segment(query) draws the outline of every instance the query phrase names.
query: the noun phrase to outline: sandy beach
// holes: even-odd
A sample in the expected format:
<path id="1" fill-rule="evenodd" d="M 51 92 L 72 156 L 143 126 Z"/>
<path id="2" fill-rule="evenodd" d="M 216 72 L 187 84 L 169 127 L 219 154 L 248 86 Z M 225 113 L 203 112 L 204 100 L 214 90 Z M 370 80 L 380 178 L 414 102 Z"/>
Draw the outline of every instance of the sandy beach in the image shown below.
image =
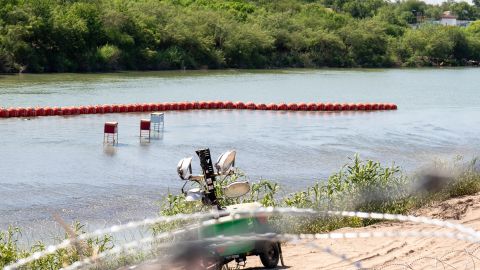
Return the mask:
<path id="1" fill-rule="evenodd" d="M 286 267 L 278 269 L 387 269 L 474 269 L 480 267 L 480 245 L 452 239 L 426 238 L 369 238 L 367 239 L 347 239 L 306 242 L 285 245 L 283 250 Z M 480 194 L 451 199 L 422 208 L 412 214 L 418 216 L 423 216 L 446 220 L 467 226 L 477 230 L 480 230 Z M 395 222 L 383 222 L 363 228 L 343 228 L 335 232 L 414 232 L 418 231 L 425 232 L 449 232 L 453 230 L 407 222 L 403 223 Z M 261 264 L 259 259 L 255 257 L 250 257 L 247 263 L 247 269 L 261 269 Z M 331 249 L 331 254 L 325 251 Z"/>

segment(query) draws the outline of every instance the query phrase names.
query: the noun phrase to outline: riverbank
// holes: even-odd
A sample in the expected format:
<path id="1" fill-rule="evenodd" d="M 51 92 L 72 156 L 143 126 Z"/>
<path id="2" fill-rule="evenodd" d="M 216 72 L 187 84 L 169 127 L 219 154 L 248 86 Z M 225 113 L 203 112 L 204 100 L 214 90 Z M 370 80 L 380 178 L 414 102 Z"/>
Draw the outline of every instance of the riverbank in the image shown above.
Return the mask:
<path id="1" fill-rule="evenodd" d="M 362 160 L 356 157 L 336 173 L 331 175 L 327 181 L 320 182 L 305 190 L 292 193 L 285 197 L 276 196 L 282 187 L 273 182 L 264 180 L 253 184 L 251 191 L 247 196 L 234 200 L 225 198 L 219 193 L 219 197 L 223 205 L 245 202 L 259 202 L 265 206 L 276 206 L 306 208 L 312 208 L 318 210 L 353 210 L 358 211 L 405 214 L 414 212 L 421 215 L 459 218 L 468 210 L 468 206 L 475 205 L 475 199 L 460 199 L 449 201 L 451 197 L 459 197 L 480 191 L 480 176 L 476 160 L 465 162 L 460 160 L 456 163 L 438 163 L 427 172 L 406 177 L 396 166 L 384 166 L 377 162 Z M 348 217 L 344 218 L 319 218 L 293 219 L 287 215 L 280 219 L 273 219 L 271 224 L 284 233 L 319 233 L 347 227 L 360 227 L 372 224 L 373 220 Z M 80 251 L 78 246 L 62 249 L 36 262 L 30 266 L 39 269 L 47 268 L 56 269 L 65 264 L 70 264 L 84 256 L 94 256 L 98 253 L 109 250 L 116 245 L 122 246 L 110 234 L 97 236 L 87 241 Z M 0 250 L 4 250 L 0 256 L 0 266 L 6 265 L 35 251 L 44 250 L 46 246 L 40 242 L 25 250 L 18 245 L 18 239 L 21 235 L 21 230 L 12 227 L 8 232 L 0 233 Z M 201 204 L 185 202 L 183 194 L 176 195 L 170 194 L 163 201 L 160 213 L 167 216 L 185 213 L 195 213 L 201 210 Z M 85 232 L 83 226 L 75 222 L 72 228 L 57 219 L 60 225 L 66 229 L 68 235 Z M 127 264 L 135 263 L 140 258 L 145 259 L 143 252 L 139 252 L 138 256 L 124 258 L 125 254 L 118 254 L 121 261 Z M 162 223 L 150 228 L 156 233 L 172 229 L 171 226 Z M 240 174 L 216 183 L 220 186 L 245 177 Z M 436 208 L 420 208 L 433 203 Z M 109 265 L 111 257 L 102 263 Z M 296 252 L 304 252 L 304 249 L 295 249 Z M 144 237 L 142 232 L 138 236 Z M 291 253 L 286 252 L 287 257 Z"/>
<path id="2" fill-rule="evenodd" d="M 364 269 L 407 269 L 434 269 L 439 265 L 447 265 L 453 269 L 474 269 L 479 267 L 480 263 L 479 258 L 480 252 L 479 245 L 458 240 L 423 237 L 408 238 L 402 237 L 375 238 L 324 240 L 306 241 L 285 245 L 283 250 L 285 263 L 291 270 L 302 269 L 308 270 L 315 269 L 358 269 L 359 264 Z M 467 226 L 476 230 L 480 230 L 480 193 L 469 195 L 433 203 L 411 212 L 411 214 L 449 221 Z M 342 228 L 331 233 L 381 233 L 402 232 L 406 233 L 425 232 L 446 233 L 452 231 L 433 226 L 403 222 L 384 222 L 360 228 Z M 260 260 L 254 257 L 248 261 L 247 269 L 262 269 Z"/>

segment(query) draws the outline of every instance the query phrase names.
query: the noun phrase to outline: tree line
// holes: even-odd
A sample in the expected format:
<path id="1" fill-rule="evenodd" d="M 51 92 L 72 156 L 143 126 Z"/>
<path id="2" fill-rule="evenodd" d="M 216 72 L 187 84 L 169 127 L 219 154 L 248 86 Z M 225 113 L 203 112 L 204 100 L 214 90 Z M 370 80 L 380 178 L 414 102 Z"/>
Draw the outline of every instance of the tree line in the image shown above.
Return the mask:
<path id="1" fill-rule="evenodd" d="M 480 16 L 480 0 L 475 0 L 473 5 L 463 2 L 448 1 L 440 5 L 430 5 L 418 0 L 411 0 L 392 2 L 383 0 L 145 0 L 0 0 L 0 72 L 87 72 L 121 70 L 136 70 L 246 68 L 311 67 L 373 67 L 446 65 L 451 66 L 477 64 L 480 59 L 480 21 L 476 21 Z M 457 15 L 459 19 L 475 21 L 467 27 L 443 26 L 430 21 L 439 19 L 443 12 L 448 10 Z"/>

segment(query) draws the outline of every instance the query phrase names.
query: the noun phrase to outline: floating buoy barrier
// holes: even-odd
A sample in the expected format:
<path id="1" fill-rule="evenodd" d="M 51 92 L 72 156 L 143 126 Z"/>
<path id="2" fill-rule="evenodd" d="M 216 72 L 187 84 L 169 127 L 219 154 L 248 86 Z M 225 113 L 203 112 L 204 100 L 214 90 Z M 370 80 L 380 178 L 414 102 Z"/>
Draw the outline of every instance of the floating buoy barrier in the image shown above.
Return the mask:
<path id="1" fill-rule="evenodd" d="M 121 113 L 134 112 L 145 112 L 187 110 L 235 109 L 240 110 L 260 110 L 283 111 L 372 111 L 397 110 L 397 105 L 390 103 L 342 103 L 287 103 L 272 103 L 268 104 L 251 102 L 213 101 L 196 101 L 194 102 L 174 102 L 154 103 L 132 104 L 110 104 L 90 106 L 51 107 L 23 108 L 0 108 L 0 118 L 23 117 L 76 115 L 87 114 Z"/>

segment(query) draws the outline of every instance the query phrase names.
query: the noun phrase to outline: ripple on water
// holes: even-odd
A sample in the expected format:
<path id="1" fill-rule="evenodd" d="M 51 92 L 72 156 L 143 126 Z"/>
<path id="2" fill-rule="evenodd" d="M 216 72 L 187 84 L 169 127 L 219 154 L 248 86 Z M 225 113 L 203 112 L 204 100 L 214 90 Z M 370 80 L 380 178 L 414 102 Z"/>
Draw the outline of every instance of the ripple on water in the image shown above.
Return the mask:
<path id="1" fill-rule="evenodd" d="M 237 149 L 237 164 L 254 181 L 262 177 L 278 181 L 290 191 L 307 186 L 337 170 L 356 152 L 362 156 L 389 163 L 394 161 L 410 171 L 438 156 L 447 157 L 459 154 L 474 156 L 479 150 L 478 136 L 480 132 L 480 78 L 478 69 L 455 70 L 374 70 L 364 71 L 342 70 L 298 70 L 274 72 L 217 72 L 88 74 L 0 76 L 0 102 L 2 107 L 19 106 L 54 106 L 195 100 L 235 100 L 262 102 L 393 102 L 399 105 L 399 111 L 373 112 L 292 112 L 211 110 L 210 111 L 166 112 L 166 128 L 162 136 L 148 144 L 140 144 L 138 136 L 139 119 L 148 117 L 148 113 L 114 114 L 33 118 L 29 121 L 18 119 L 0 119 L 0 153 L 3 158 L 0 164 L 0 226 L 15 222 L 27 226 L 51 221 L 52 213 L 58 211 L 69 221 L 77 219 L 92 224 L 101 224 L 150 216 L 157 212 L 159 198 L 169 190 L 177 193 L 182 183 L 177 178 L 175 169 L 179 158 L 194 155 L 194 149 L 210 146 L 215 157 L 227 149 Z M 103 123 L 112 120 L 119 121 L 119 146 L 112 148 L 103 146 Z M 470 81 L 458 90 L 458 82 L 462 80 Z M 193 168 L 199 171 L 196 160 Z"/>

